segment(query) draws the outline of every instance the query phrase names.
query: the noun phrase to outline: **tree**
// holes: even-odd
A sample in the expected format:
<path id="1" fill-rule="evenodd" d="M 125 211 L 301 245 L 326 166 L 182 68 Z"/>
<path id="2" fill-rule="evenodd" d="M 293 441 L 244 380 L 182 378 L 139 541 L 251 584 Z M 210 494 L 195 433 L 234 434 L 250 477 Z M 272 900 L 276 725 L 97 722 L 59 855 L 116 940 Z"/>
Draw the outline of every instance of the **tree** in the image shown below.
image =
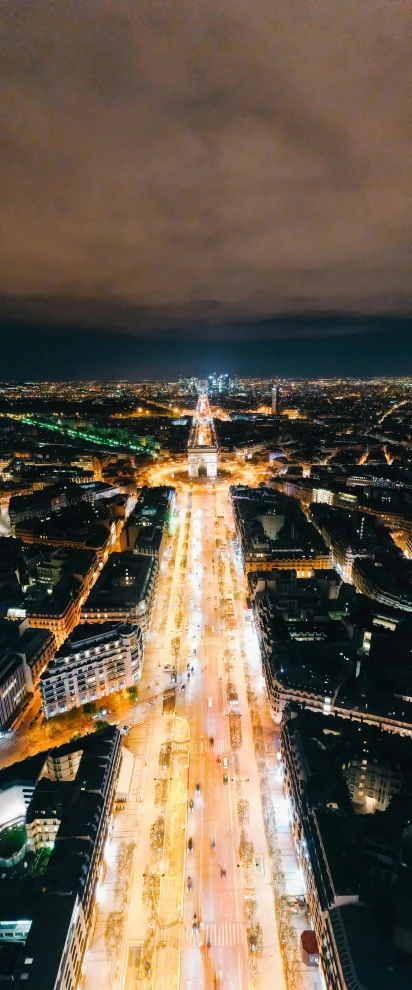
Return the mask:
<path id="1" fill-rule="evenodd" d="M 160 892 L 160 875 L 151 871 L 148 867 L 144 875 L 143 893 L 142 898 L 144 906 L 149 907 L 150 915 L 152 918 L 156 913 L 158 909 Z"/>
<path id="2" fill-rule="evenodd" d="M 127 697 L 130 704 L 135 704 L 138 700 L 138 690 L 137 686 L 133 685 L 135 686 L 131 686 L 126 689 Z"/>
<path id="3" fill-rule="evenodd" d="M 240 861 L 243 868 L 249 868 L 252 866 L 254 857 L 254 849 L 253 842 L 247 839 L 246 832 L 242 829 L 240 833 L 239 854 Z"/>
<path id="4" fill-rule="evenodd" d="M 111 958 L 115 957 L 116 958 L 119 954 L 123 933 L 125 917 L 122 912 L 111 912 L 108 916 L 105 928 L 105 941 L 108 954 Z"/>
<path id="5" fill-rule="evenodd" d="M 97 713 L 97 706 L 95 702 L 88 702 L 84 704 L 83 705 L 83 710 L 85 714 L 92 715 Z"/>
<path id="6" fill-rule="evenodd" d="M 97 719 L 94 723 L 94 731 L 97 732 L 102 731 L 107 728 L 108 723 L 102 719 Z"/>
<path id="7" fill-rule="evenodd" d="M 244 799 L 239 799 L 237 806 L 237 813 L 239 825 L 242 831 L 249 823 L 249 802 Z"/>
<path id="8" fill-rule="evenodd" d="M 168 783 L 167 779 L 162 779 L 157 782 L 155 788 L 155 807 L 163 807 L 166 805 L 167 801 Z"/>
<path id="9" fill-rule="evenodd" d="M 160 815 L 152 825 L 150 829 L 150 847 L 153 855 L 159 857 L 162 853 L 165 835 L 165 820 L 163 815 Z"/>

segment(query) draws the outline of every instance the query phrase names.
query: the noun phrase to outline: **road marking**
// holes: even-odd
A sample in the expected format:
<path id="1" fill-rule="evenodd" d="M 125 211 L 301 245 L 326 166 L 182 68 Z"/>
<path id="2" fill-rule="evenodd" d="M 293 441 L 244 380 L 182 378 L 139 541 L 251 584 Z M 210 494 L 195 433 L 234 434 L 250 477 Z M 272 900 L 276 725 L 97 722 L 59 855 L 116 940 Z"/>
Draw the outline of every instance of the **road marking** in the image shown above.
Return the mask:
<path id="1" fill-rule="evenodd" d="M 215 741 L 213 746 L 211 745 L 209 740 L 203 741 L 205 740 L 200 740 L 200 753 L 202 754 L 210 752 L 211 753 L 215 752 L 219 754 L 223 753 L 228 755 L 230 752 L 230 737 L 222 737 Z"/>
<path id="2" fill-rule="evenodd" d="M 130 724 L 137 725 L 141 724 L 144 720 L 146 712 L 147 706 L 147 702 L 143 702 L 137 706 L 136 710 L 131 718 Z"/>
<path id="3" fill-rule="evenodd" d="M 186 930 L 186 941 L 189 946 L 198 946 L 201 940 L 205 945 L 209 940 L 211 947 L 232 947 L 244 944 L 243 931 L 243 927 L 241 923 L 235 922 L 216 923 L 204 924 L 204 928 L 200 932 L 194 933 L 190 930 Z"/>

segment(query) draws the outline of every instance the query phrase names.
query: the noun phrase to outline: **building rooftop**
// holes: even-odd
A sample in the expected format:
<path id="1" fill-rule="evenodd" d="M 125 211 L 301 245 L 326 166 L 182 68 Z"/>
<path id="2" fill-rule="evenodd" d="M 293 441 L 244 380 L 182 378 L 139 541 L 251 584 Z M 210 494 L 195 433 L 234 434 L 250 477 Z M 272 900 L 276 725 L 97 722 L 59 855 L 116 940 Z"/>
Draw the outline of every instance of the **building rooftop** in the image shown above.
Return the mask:
<path id="1" fill-rule="evenodd" d="M 306 710 L 286 713 L 282 725 L 282 750 L 288 782 L 294 781 L 292 791 L 296 804 L 295 811 L 303 826 L 301 834 L 310 862 L 322 911 L 328 911 L 347 986 L 353 990 L 387 990 L 392 985 L 407 990 L 412 980 L 412 959 L 406 947 L 412 932 L 412 898 L 410 894 L 410 878 L 412 866 L 412 848 L 410 822 L 412 818 L 411 779 L 412 739 L 382 732 L 376 727 Z M 380 766 L 386 773 L 389 764 L 404 776 L 401 789 L 385 809 L 372 814 L 362 813 L 350 797 L 345 772 L 354 761 L 363 766 Z"/>
<path id="2" fill-rule="evenodd" d="M 135 553 L 131 551 L 111 554 L 89 596 L 83 610 L 84 618 L 90 612 L 100 611 L 131 608 L 144 601 L 149 593 L 149 588 L 155 566 L 155 562 L 151 556 Z"/>

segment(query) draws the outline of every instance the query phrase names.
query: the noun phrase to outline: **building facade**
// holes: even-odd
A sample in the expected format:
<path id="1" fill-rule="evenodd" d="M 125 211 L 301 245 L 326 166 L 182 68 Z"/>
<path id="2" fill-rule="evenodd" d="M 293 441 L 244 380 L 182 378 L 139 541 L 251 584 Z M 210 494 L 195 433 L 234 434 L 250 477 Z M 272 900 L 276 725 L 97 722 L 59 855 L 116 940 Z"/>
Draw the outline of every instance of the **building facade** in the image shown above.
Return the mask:
<path id="1" fill-rule="evenodd" d="M 19 654 L 10 652 L 0 654 L 0 730 L 4 729 L 12 724 L 23 704 L 29 692 L 30 673 L 24 658 Z"/>
<path id="2" fill-rule="evenodd" d="M 140 627 L 120 622 L 118 623 L 106 623 L 102 626 L 78 625 L 59 650 L 40 679 L 40 690 L 44 714 L 47 719 L 53 716 L 92 701 L 98 700 L 114 692 L 133 685 L 140 679 L 143 659 L 143 639 Z"/>

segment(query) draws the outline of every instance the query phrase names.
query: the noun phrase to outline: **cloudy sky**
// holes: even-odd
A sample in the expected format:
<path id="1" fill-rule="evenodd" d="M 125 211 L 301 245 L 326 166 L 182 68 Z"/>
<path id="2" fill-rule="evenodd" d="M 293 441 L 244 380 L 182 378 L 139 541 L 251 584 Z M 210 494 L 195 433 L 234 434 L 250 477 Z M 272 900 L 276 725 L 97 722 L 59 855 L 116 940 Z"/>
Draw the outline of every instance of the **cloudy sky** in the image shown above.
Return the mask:
<path id="1" fill-rule="evenodd" d="M 3 320 L 24 319 L 29 323 L 125 330 L 141 336 L 183 327 L 183 333 L 231 337 L 240 321 L 251 328 L 279 314 L 343 311 L 364 314 L 411 313 L 411 60 L 412 8 L 405 0 L 140 0 L 2 0 L 2 195 L 0 281 L 3 296 Z"/>

